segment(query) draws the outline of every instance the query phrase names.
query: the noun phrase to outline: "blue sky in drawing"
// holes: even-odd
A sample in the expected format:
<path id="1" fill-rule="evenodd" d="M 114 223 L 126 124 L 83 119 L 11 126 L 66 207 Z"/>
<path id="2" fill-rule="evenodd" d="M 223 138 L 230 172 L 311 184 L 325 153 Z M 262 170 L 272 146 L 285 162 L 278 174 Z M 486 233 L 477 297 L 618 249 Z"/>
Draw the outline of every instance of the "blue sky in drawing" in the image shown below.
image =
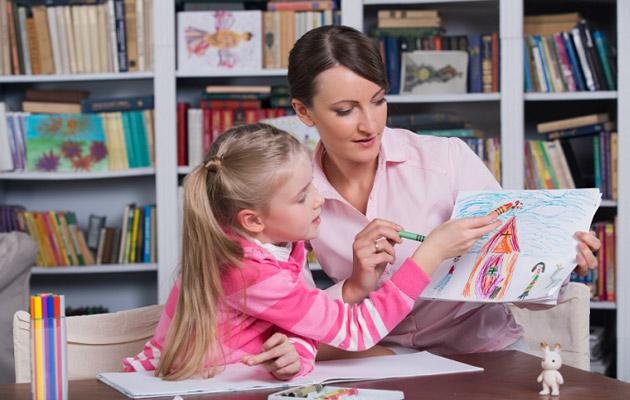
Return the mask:
<path id="1" fill-rule="evenodd" d="M 564 256 L 570 255 L 574 257 L 576 242 L 573 235 L 577 230 L 588 230 L 601 196 L 598 189 L 580 189 L 576 190 L 541 190 L 482 192 L 460 192 L 453 214 L 454 218 L 481 216 L 506 203 L 520 200 L 523 205 L 521 209 L 512 209 L 499 217 L 504 222 L 514 215 L 517 220 L 516 225 L 517 235 L 521 251 L 525 255 Z M 486 235 L 471 248 L 470 252 L 478 252 L 491 235 Z"/>

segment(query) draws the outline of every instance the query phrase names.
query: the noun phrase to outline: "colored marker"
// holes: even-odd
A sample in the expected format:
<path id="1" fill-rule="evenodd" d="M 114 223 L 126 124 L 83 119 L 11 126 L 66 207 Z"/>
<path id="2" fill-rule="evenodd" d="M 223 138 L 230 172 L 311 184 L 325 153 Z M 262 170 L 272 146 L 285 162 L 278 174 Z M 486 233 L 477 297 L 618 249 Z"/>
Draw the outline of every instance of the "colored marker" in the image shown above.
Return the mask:
<path id="1" fill-rule="evenodd" d="M 399 234 L 400 237 L 403 238 L 417 241 L 422 242 L 425 240 L 425 236 L 423 235 L 405 231 L 400 231 Z"/>
<path id="2" fill-rule="evenodd" d="M 44 358 L 44 342 L 42 324 L 42 300 L 40 296 L 35 296 L 33 315 L 34 328 L 35 344 L 36 372 L 35 370 L 37 387 L 36 390 L 36 399 L 44 399 L 46 390 L 45 385 Z"/>
<path id="3" fill-rule="evenodd" d="M 307 386 L 300 388 L 297 389 L 290 393 L 289 392 L 289 397 L 307 397 L 309 393 L 318 392 L 322 390 L 323 386 L 323 385 L 319 384 L 315 384 L 313 385 Z"/>
<path id="4" fill-rule="evenodd" d="M 358 395 L 358 389 L 356 388 L 346 388 L 344 389 L 338 389 L 319 397 L 320 399 L 333 400 L 339 400 L 346 396 Z"/>

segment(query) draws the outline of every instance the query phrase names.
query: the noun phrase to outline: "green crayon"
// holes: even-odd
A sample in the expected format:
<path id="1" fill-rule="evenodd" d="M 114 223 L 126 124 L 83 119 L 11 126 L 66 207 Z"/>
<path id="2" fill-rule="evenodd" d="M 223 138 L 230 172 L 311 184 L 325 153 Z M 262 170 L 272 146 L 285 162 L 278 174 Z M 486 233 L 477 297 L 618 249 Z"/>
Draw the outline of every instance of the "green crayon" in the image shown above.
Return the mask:
<path id="1" fill-rule="evenodd" d="M 418 234 L 410 232 L 404 231 L 400 231 L 399 234 L 400 237 L 403 238 L 417 241 L 422 242 L 425 240 L 425 236 Z"/>

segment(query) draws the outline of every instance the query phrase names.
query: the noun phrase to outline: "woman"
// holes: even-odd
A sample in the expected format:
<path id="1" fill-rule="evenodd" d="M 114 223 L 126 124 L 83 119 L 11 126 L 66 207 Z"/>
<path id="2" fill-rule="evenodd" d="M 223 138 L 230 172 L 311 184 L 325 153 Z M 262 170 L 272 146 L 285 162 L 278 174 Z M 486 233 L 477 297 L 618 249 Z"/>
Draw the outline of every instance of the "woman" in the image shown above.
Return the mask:
<path id="1" fill-rule="evenodd" d="M 387 108 L 385 96 L 388 87 L 384 65 L 379 52 L 370 39 L 352 28 L 341 26 L 326 26 L 310 31 L 297 41 L 289 56 L 288 78 L 293 107 L 303 123 L 317 128 L 321 139 L 314 156 L 314 182 L 326 200 L 323 208 L 320 235 L 311 244 L 324 270 L 337 283 L 328 291 L 331 296 L 353 302 L 361 300 L 355 293 L 363 293 L 369 283 L 360 279 L 368 271 L 378 274 L 385 269 L 381 279 L 388 279 L 406 257 L 416 249 L 417 243 L 406 241 L 396 245 L 401 223 L 406 230 L 426 234 L 450 217 L 458 192 L 464 190 L 497 190 L 501 187 L 481 161 L 461 140 L 417 135 L 410 131 L 385 127 Z M 477 304 L 418 300 L 410 315 L 381 342 L 398 350 L 405 348 L 428 350 L 440 354 L 468 353 L 526 347 L 522 337 L 522 330 L 504 304 Z M 593 253 L 601 244 L 592 233 L 578 232 L 577 272 L 582 273 L 598 265 Z"/>

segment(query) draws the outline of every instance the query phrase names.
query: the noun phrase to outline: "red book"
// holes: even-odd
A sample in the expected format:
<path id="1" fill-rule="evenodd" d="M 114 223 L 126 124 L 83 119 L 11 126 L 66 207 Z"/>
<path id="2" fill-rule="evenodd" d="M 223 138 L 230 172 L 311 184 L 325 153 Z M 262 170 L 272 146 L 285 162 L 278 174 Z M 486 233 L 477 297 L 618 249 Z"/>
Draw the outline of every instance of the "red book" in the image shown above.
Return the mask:
<path id="1" fill-rule="evenodd" d="M 492 35 L 492 92 L 497 93 L 499 92 L 499 80 L 500 82 L 499 73 L 499 40 L 498 33 L 494 32 Z"/>
<path id="2" fill-rule="evenodd" d="M 221 118 L 222 110 L 218 109 L 212 109 L 211 112 L 211 143 L 215 141 L 220 135 L 222 132 L 221 128 L 222 126 Z"/>
<path id="3" fill-rule="evenodd" d="M 181 102 L 177 104 L 177 162 L 178 166 L 188 166 L 187 153 L 187 110 L 190 105 L 187 103 Z"/>
<path id="4" fill-rule="evenodd" d="M 213 141 L 212 122 L 212 110 L 208 109 L 202 109 L 202 129 L 203 135 L 202 137 L 203 155 L 207 154 L 208 151 Z"/>
<path id="5" fill-rule="evenodd" d="M 254 109 L 261 108 L 261 100 L 200 100 L 200 108 L 205 109 L 205 108 L 216 109 L 230 109 L 232 110 L 241 108 L 244 109 Z"/>

